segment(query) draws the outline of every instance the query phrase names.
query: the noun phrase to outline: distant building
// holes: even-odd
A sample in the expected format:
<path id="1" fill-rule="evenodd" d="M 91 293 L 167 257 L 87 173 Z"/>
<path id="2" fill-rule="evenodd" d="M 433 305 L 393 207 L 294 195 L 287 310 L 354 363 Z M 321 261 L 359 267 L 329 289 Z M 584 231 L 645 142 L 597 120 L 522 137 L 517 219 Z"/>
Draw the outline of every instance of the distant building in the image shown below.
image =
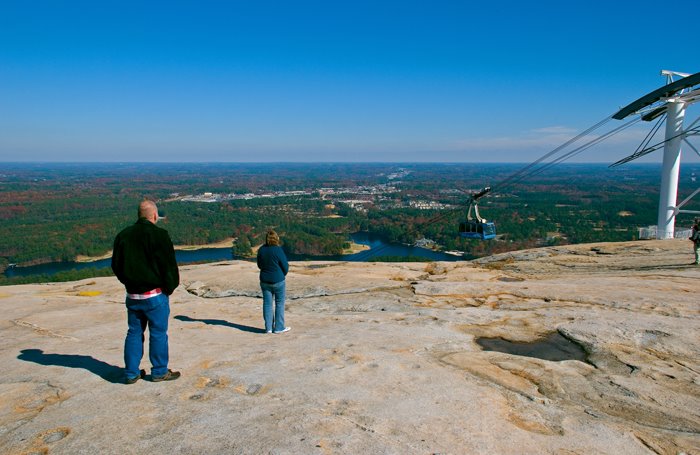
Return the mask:
<path id="1" fill-rule="evenodd" d="M 657 239 L 657 226 L 655 225 L 644 227 L 639 227 L 639 240 Z M 691 234 L 692 229 L 676 229 L 674 232 L 674 238 L 679 239 L 688 239 Z"/>
<path id="2" fill-rule="evenodd" d="M 436 246 L 436 244 L 433 240 L 425 238 L 421 238 L 421 239 L 416 240 L 414 246 L 418 247 L 427 248 L 432 248 Z"/>
<path id="3" fill-rule="evenodd" d="M 410 207 L 415 208 L 422 210 L 440 210 L 445 208 L 445 205 L 443 204 L 432 201 L 410 201 L 409 204 Z"/>

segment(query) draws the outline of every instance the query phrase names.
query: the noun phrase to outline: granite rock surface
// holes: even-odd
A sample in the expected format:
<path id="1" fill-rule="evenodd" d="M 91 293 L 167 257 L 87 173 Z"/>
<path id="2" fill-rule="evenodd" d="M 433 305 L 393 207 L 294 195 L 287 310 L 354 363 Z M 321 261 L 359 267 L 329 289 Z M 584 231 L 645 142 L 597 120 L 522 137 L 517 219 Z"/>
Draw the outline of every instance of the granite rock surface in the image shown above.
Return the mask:
<path id="1" fill-rule="evenodd" d="M 183 372 L 181 378 L 173 382 L 123 384 L 123 340 L 126 330 L 123 288 L 114 277 L 74 282 L 0 287 L 0 360 L 0 454 L 225 454 L 343 454 L 374 453 L 403 454 L 664 454 L 700 454 L 700 267 L 692 265 L 692 247 L 687 240 L 592 244 L 533 249 L 459 263 L 394 263 L 292 262 L 287 282 L 287 323 L 293 330 L 283 334 L 264 334 L 256 265 L 239 261 L 181 267 L 182 284 L 171 297 L 170 368 Z M 527 355 L 483 349 L 484 340 L 517 349 L 533 347 Z M 141 366 L 150 373 L 147 351 Z"/>

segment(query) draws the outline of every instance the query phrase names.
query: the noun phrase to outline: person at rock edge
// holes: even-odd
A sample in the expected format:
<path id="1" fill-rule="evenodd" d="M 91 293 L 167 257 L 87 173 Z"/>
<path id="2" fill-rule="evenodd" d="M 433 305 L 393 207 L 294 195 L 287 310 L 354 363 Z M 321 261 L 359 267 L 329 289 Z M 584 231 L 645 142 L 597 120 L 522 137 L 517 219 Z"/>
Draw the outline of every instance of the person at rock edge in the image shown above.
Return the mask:
<path id="1" fill-rule="evenodd" d="M 156 204 L 148 199 L 139 204 L 137 221 L 132 225 L 122 230 L 115 238 L 111 263 L 111 267 L 116 276 L 126 289 L 126 301 L 128 328 L 124 344 L 125 380 L 126 384 L 132 384 L 145 377 L 145 370 L 140 370 L 140 363 L 143 356 L 145 328 L 149 328 L 149 358 L 152 365 L 151 380 L 155 382 L 174 380 L 180 377 L 180 372 L 169 370 L 168 322 L 170 313 L 169 298 L 179 284 L 179 274 L 173 244 L 167 231 L 156 226 L 159 217 Z"/>
<path id="2" fill-rule="evenodd" d="M 700 264 L 700 218 L 695 218 L 694 223 L 692 227 L 690 239 L 693 242 L 694 246 L 695 261 L 694 262 L 695 266 Z"/>
<path id="3" fill-rule="evenodd" d="M 288 262 L 285 254 L 280 245 L 280 237 L 273 229 L 266 233 L 265 244 L 259 248 L 257 255 L 257 265 L 260 270 L 259 277 L 263 300 L 263 315 L 266 333 L 281 333 L 289 331 L 291 328 L 285 325 L 285 279 L 288 272 Z M 273 299 L 274 301 L 274 312 L 273 309 Z"/>

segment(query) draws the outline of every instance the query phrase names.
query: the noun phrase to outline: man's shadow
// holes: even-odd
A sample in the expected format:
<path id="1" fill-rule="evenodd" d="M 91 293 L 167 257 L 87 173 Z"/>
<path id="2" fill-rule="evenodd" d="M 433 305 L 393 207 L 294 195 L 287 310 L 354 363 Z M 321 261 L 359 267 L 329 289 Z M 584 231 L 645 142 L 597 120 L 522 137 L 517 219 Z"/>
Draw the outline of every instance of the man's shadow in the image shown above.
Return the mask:
<path id="1" fill-rule="evenodd" d="M 265 333 L 265 330 L 262 328 L 253 327 L 240 324 L 233 323 L 225 320 L 217 319 L 198 319 L 183 315 L 178 315 L 173 318 L 185 322 L 200 322 L 211 325 L 217 325 L 234 328 L 242 331 L 254 333 Z"/>
<path id="2" fill-rule="evenodd" d="M 123 383 L 124 369 L 96 359 L 90 356 L 70 354 L 47 354 L 38 349 L 24 349 L 17 358 L 21 360 L 33 362 L 42 365 L 48 365 L 61 366 L 71 368 L 82 368 L 94 374 L 111 383 Z"/>

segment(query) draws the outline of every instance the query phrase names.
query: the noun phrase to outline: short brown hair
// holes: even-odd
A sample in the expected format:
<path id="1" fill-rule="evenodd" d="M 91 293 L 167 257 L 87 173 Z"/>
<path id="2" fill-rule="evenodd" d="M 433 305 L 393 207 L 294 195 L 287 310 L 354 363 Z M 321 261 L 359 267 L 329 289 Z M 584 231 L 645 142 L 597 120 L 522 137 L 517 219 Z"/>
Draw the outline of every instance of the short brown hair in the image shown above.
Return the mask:
<path id="1" fill-rule="evenodd" d="M 273 230 L 269 230 L 266 234 L 266 240 L 265 242 L 267 246 L 279 246 L 280 244 L 280 239 L 278 234 Z"/>

